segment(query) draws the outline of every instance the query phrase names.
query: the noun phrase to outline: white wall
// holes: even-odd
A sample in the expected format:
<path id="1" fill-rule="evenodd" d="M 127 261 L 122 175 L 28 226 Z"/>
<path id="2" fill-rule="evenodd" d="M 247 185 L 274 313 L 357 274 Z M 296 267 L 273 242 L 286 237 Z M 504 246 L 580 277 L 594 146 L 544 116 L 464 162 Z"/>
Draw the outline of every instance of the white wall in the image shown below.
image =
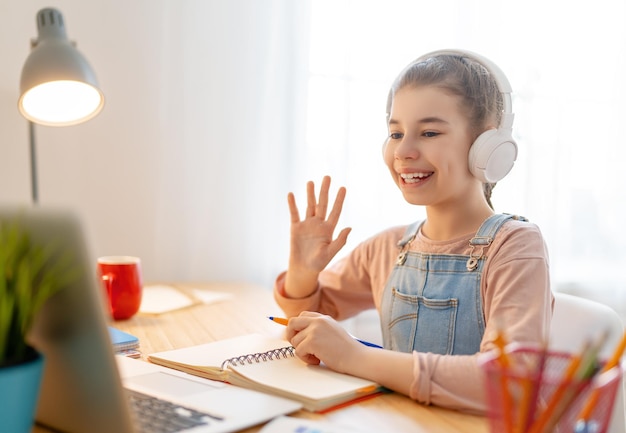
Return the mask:
<path id="1" fill-rule="evenodd" d="M 276 252 L 286 258 L 287 234 L 286 182 L 290 169 L 275 172 L 266 160 L 289 151 L 286 146 L 297 127 L 297 119 L 290 117 L 298 92 L 287 92 L 299 74 L 291 69 L 293 55 L 306 56 L 305 41 L 294 37 L 305 1 L 293 6 L 290 1 L 221 0 L 205 1 L 100 0 L 15 1 L 0 2 L 0 16 L 5 17 L 0 36 L 0 203 L 30 203 L 30 181 L 27 124 L 17 111 L 20 70 L 29 52 L 29 41 L 37 35 L 35 17 L 41 7 L 55 6 L 64 14 L 68 36 L 93 66 L 107 101 L 101 114 L 85 124 L 65 128 L 37 127 L 40 204 L 73 207 L 84 219 L 93 255 L 128 254 L 142 257 L 145 281 L 244 280 L 269 285 L 281 266 L 276 266 Z"/>

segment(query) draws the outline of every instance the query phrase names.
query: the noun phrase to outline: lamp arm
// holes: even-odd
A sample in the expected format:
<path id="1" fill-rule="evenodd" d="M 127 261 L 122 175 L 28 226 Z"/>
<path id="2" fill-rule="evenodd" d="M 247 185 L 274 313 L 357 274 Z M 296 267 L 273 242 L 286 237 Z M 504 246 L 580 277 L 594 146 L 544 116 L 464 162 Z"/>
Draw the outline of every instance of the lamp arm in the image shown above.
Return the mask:
<path id="1" fill-rule="evenodd" d="M 36 149 L 35 126 L 33 121 L 28 121 L 29 129 L 30 158 L 31 178 L 31 191 L 33 205 L 38 203 L 38 179 L 37 172 Z"/>

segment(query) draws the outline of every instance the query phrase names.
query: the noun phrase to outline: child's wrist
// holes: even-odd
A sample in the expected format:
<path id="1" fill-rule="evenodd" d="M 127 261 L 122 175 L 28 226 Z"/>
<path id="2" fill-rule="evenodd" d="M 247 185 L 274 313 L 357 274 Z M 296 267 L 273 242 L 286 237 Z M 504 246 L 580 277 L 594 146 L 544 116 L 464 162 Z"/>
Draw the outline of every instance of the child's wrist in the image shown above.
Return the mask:
<path id="1" fill-rule="evenodd" d="M 314 271 L 289 268 L 285 279 L 284 290 L 284 294 L 288 297 L 293 299 L 304 298 L 311 296 L 318 290 L 318 279 L 319 273 Z"/>

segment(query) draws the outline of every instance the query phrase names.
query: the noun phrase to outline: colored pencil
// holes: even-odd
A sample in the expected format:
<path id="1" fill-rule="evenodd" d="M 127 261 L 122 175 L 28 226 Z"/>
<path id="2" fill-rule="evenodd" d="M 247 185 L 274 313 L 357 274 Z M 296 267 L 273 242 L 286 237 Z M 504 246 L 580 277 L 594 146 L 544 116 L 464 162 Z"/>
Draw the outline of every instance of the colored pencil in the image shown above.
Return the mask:
<path id="1" fill-rule="evenodd" d="M 542 344 L 536 365 L 530 377 L 525 379 L 524 386 L 524 398 L 521 405 L 518 422 L 519 433 L 526 433 L 533 422 L 537 411 L 538 400 L 542 384 L 548 351 L 547 344 Z"/>
<path id="2" fill-rule="evenodd" d="M 599 399 L 599 390 L 595 388 L 586 402 L 578 417 L 579 422 L 587 423 L 590 419 Z M 626 347 L 626 333 L 624 333 L 619 343 L 616 347 L 612 355 L 600 371 L 605 372 L 619 365 L 620 360 Z"/>
<path id="3" fill-rule="evenodd" d="M 532 433 L 541 433 L 548 431 L 549 427 L 553 425 L 560 415 L 561 409 L 571 402 L 569 396 L 574 395 L 577 389 L 572 389 L 572 382 L 577 379 L 577 374 L 580 372 L 582 363 L 591 347 L 591 344 L 588 340 L 584 345 L 582 350 L 578 354 L 573 355 L 567 367 L 562 379 L 553 393 L 545 409 L 538 418 L 532 425 L 529 432 Z"/>
<path id="4" fill-rule="evenodd" d="M 513 405 L 512 396 L 509 389 L 507 374 L 508 374 L 511 368 L 511 363 L 506 351 L 506 347 L 507 343 L 502 332 L 498 331 L 494 342 L 499 350 L 498 360 L 500 364 L 500 385 L 503 404 L 503 418 L 505 433 L 513 433 Z"/>

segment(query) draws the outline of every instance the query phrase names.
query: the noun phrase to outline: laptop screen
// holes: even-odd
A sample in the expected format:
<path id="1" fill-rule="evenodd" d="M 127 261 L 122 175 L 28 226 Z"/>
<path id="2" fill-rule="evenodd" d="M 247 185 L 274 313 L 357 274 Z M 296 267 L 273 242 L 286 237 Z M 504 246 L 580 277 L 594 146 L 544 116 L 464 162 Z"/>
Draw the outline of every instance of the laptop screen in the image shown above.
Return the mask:
<path id="1" fill-rule="evenodd" d="M 47 301 L 36 318 L 28 340 L 44 357 L 44 370 L 36 418 L 37 422 L 60 431 L 104 433 L 117 432 L 124 433 L 132 431 L 131 422 L 106 325 L 103 292 L 96 287 L 95 263 L 90 256 L 82 225 L 78 217 L 68 210 L 37 207 L 0 207 L 0 220 L 16 222 L 29 232 L 32 241 L 40 245 L 55 245 L 55 254 L 69 254 L 79 271 L 80 276 Z"/>

